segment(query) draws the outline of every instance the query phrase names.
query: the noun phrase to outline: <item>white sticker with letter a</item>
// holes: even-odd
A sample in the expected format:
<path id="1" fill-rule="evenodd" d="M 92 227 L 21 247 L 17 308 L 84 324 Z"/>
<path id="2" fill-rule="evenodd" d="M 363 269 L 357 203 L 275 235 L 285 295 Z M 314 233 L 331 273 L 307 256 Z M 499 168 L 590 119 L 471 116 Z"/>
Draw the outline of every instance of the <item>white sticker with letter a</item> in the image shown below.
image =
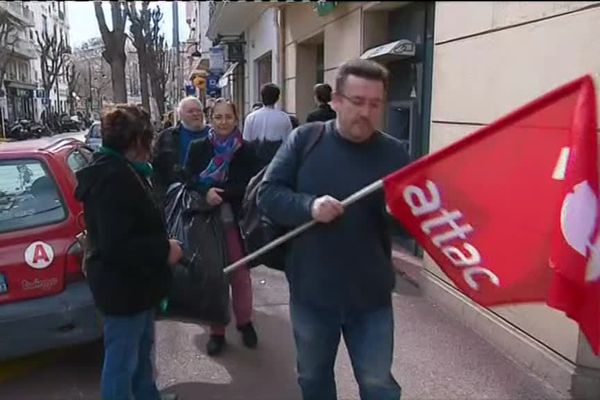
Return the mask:
<path id="1" fill-rule="evenodd" d="M 48 267 L 52 262 L 54 258 L 54 253 L 52 247 L 48 244 L 44 242 L 40 241 L 36 241 L 29 245 L 25 251 L 25 260 L 27 264 L 31 267 L 35 269 L 44 269 Z"/>

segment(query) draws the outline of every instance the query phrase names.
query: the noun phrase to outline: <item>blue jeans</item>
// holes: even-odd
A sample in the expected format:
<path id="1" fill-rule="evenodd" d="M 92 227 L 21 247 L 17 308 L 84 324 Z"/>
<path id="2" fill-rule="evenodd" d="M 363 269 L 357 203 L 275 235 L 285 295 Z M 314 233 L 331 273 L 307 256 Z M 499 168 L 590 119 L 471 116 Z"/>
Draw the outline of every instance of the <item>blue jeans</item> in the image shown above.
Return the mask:
<path id="1" fill-rule="evenodd" d="M 159 394 L 154 381 L 152 358 L 151 354 L 154 341 L 154 312 L 150 310 L 127 316 L 104 316 L 104 361 L 101 382 L 102 400 L 159 400 Z"/>
<path id="2" fill-rule="evenodd" d="M 337 400 L 337 395 L 334 374 L 334 365 L 342 333 L 347 346 L 355 376 L 359 386 L 361 400 L 399 400 L 401 395 L 401 389 L 391 373 L 393 353 L 393 332 L 394 328 L 392 307 L 388 307 L 367 313 L 346 313 L 339 311 L 327 311 L 296 304 L 291 300 L 290 311 L 297 351 L 298 380 L 304 400 Z"/>

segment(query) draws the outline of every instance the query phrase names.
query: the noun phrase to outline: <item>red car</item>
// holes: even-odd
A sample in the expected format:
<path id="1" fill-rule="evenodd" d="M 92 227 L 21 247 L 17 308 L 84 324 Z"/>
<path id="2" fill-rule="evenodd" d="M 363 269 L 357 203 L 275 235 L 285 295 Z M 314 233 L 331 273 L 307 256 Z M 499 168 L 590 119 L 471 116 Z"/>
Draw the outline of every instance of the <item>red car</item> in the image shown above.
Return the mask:
<path id="1" fill-rule="evenodd" d="M 101 322 L 96 311 L 92 296 L 81 269 L 82 252 L 75 236 L 82 231 L 82 206 L 74 197 L 76 182 L 75 172 L 90 163 L 92 152 L 81 142 L 74 139 L 44 139 L 0 144 L 0 360 L 63 346 L 92 341 L 102 336 Z"/>

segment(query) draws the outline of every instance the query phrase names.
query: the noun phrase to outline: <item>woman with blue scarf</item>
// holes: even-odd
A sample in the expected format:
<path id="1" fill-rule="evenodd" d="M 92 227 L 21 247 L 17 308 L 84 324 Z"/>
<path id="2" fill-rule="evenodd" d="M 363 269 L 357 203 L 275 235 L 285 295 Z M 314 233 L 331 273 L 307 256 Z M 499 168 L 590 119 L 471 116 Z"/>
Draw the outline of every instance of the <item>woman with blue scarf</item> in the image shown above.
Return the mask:
<path id="1" fill-rule="evenodd" d="M 190 146 L 186 168 L 195 181 L 197 190 L 205 196 L 207 203 L 215 208 L 224 224 L 225 238 L 230 263 L 244 257 L 243 246 L 239 231 L 238 224 L 241 217 L 242 201 L 248 181 L 258 172 L 259 164 L 251 147 L 242 140 L 242 135 L 237 126 L 239 120 L 236 105 L 226 99 L 218 99 L 213 106 L 211 128 L 207 138 L 196 140 Z M 252 321 L 252 287 L 248 267 L 240 267 L 230 275 L 233 309 L 238 329 L 241 333 L 244 345 L 253 349 L 257 344 L 257 337 Z M 213 356 L 220 354 L 226 345 L 225 336 L 225 326 L 212 324 L 210 338 L 207 344 L 207 354 Z"/>

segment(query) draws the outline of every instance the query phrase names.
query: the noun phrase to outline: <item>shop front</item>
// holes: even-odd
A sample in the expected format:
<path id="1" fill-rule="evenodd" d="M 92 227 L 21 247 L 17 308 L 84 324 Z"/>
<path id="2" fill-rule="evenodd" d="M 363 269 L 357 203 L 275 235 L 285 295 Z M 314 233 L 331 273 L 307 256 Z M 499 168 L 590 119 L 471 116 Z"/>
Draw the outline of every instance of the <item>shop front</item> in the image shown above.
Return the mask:
<path id="1" fill-rule="evenodd" d="M 7 102 L 7 118 L 10 123 L 22 119 L 34 120 L 34 92 L 37 86 L 17 82 L 5 81 Z"/>

